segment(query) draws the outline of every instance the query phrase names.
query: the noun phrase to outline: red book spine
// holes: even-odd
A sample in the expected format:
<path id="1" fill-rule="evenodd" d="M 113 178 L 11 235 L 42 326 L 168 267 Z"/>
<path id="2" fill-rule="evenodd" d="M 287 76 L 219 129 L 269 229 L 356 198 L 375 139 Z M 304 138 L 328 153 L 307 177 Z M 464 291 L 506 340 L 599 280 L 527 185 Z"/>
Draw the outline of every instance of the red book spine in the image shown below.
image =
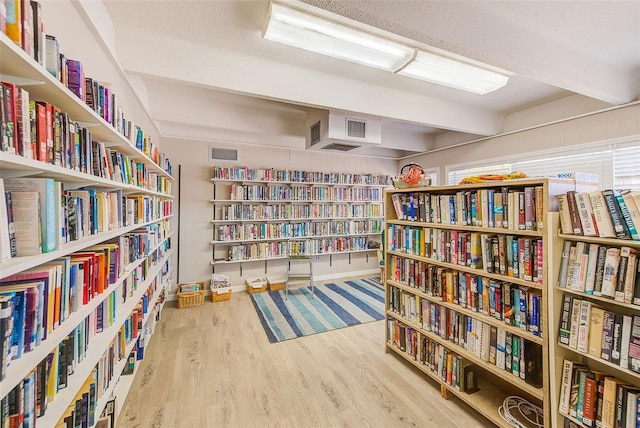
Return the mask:
<path id="1" fill-rule="evenodd" d="M 36 108 L 36 148 L 35 152 L 37 156 L 37 159 L 43 162 L 48 162 L 47 153 L 47 129 L 46 110 L 46 106 L 40 103 L 36 103 L 35 110 Z"/>

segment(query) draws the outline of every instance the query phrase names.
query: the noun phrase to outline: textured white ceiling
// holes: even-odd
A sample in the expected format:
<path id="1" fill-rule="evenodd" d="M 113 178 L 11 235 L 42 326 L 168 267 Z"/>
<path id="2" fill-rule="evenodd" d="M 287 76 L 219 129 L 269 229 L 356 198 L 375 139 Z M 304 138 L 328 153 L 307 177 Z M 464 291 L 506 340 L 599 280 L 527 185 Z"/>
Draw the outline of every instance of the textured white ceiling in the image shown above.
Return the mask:
<path id="1" fill-rule="evenodd" d="M 432 46 L 507 70 L 515 74 L 506 87 L 485 96 L 474 95 L 307 52 L 261 39 L 261 31 L 268 5 L 268 1 L 168 1 L 120 0 L 104 2 L 116 29 L 117 55 L 125 70 L 142 77 L 147 84 L 152 115 L 159 122 L 173 115 L 172 104 L 179 105 L 183 115 L 189 118 L 189 109 L 202 108 L 202 98 L 206 98 L 211 114 L 223 111 L 228 103 L 251 103 L 246 95 L 263 99 L 253 111 L 274 108 L 275 121 L 284 120 L 282 106 L 303 113 L 309 107 L 351 111 L 388 118 L 384 123 L 388 135 L 401 128 L 404 136 L 418 132 L 429 135 L 422 149 L 427 150 L 434 137 L 447 130 L 464 132 L 467 136 L 495 134 L 504 131 L 504 120 L 508 114 L 571 94 L 577 94 L 599 101 L 602 105 L 626 103 L 637 99 L 640 92 L 640 1 L 381 1 L 359 0 L 305 0 L 293 3 L 303 8 L 313 9 L 374 27 L 381 33 L 417 46 Z M 168 103 L 167 93 L 173 94 L 181 102 Z M 217 124 L 204 122 L 200 124 L 214 132 Z M 241 120 L 227 121 L 242 131 Z M 295 131 L 283 131 L 283 136 L 296 137 Z M 259 133 L 260 126 L 252 124 L 249 131 Z M 384 146 L 402 146 L 397 142 L 384 142 Z M 168 89 L 185 85 L 182 92 Z M 222 97 L 220 91 L 234 93 Z M 173 122 L 173 133 L 180 133 Z"/>

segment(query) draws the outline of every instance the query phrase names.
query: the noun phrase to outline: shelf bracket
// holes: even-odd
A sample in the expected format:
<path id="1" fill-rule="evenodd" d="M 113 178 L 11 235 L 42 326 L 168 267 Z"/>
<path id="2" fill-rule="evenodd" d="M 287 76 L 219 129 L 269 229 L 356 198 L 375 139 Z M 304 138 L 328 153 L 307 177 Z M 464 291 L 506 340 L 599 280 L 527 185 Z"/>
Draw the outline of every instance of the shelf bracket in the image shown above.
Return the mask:
<path id="1" fill-rule="evenodd" d="M 329 266 L 332 267 L 332 254 L 330 254 L 329 261 Z"/>
<path id="2" fill-rule="evenodd" d="M 348 263 L 351 264 L 351 257 L 352 253 L 348 253 Z"/>
<path id="3" fill-rule="evenodd" d="M 266 276 L 267 273 L 267 260 L 265 260 L 264 263 L 264 272 Z"/>
<path id="4" fill-rule="evenodd" d="M 243 263 L 241 263 L 239 264 L 240 270 L 240 276 L 243 276 Z"/>

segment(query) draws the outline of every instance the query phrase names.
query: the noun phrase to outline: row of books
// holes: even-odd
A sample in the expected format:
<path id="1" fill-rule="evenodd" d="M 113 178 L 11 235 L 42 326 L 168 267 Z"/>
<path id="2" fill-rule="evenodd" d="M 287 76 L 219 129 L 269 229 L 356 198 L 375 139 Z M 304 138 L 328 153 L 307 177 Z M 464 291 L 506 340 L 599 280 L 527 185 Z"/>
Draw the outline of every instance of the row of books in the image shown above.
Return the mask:
<path id="1" fill-rule="evenodd" d="M 278 257 L 286 257 L 290 254 L 300 254 L 296 252 L 289 253 L 288 242 L 264 242 L 260 243 L 233 245 L 228 246 L 226 261 L 232 261 L 251 260 Z M 376 248 L 377 241 L 373 241 L 366 237 L 350 237 L 346 238 L 331 237 L 319 239 L 311 239 L 311 255 L 328 254 L 353 251 L 361 251 Z M 224 261 L 222 260 L 216 259 L 216 261 Z"/>
<path id="2" fill-rule="evenodd" d="M 265 242 L 237 245 L 231 245 L 227 250 L 227 261 L 235 261 L 261 259 L 270 258 L 285 257 L 287 256 L 288 248 L 287 242 Z M 216 259 L 218 262 L 226 259 Z"/>
<path id="3" fill-rule="evenodd" d="M 155 196 L 123 196 L 120 189 L 109 191 L 81 190 L 65 191 L 61 182 L 48 178 L 0 178 L 0 228 L 0 263 L 13 257 L 30 256 L 58 250 L 63 244 L 106 231 L 148 222 L 171 215 L 173 208 L 173 201 Z"/>
<path id="4" fill-rule="evenodd" d="M 261 204 L 256 205 L 246 204 L 232 204 L 221 207 L 221 220 L 260 220 L 264 221 L 271 220 L 306 220 L 340 218 L 359 218 L 382 217 L 382 206 L 380 203 L 332 204 L 322 204 L 321 203 L 308 205 L 290 204 L 271 204 L 267 205 Z"/>
<path id="5" fill-rule="evenodd" d="M 4 328 L 6 343 L 3 347 L 1 373 L 5 373 L 12 360 L 20 358 L 23 353 L 32 351 L 75 312 L 106 291 L 110 293 L 92 314 L 96 318 L 92 324 L 97 332 L 113 322 L 117 306 L 125 302 L 147 277 L 150 267 L 168 250 L 167 245 L 157 248 L 149 244 L 155 241 L 152 226 L 136 233 L 116 238 L 115 242 L 96 245 L 2 279 L 0 283 L 0 293 L 2 297 Z M 137 265 L 125 273 L 124 266 L 134 260 L 138 260 Z M 136 240 L 135 253 L 129 249 L 131 238 Z M 118 282 L 118 291 L 110 292 Z"/>
<path id="6" fill-rule="evenodd" d="M 99 295 L 113 287 L 114 282 L 109 279 L 117 275 L 120 268 L 117 255 L 118 249 L 113 247 L 102 247 L 80 253 L 74 253 L 51 262 L 5 278 L 0 282 L 0 293 L 4 310 L 3 315 L 7 325 L 4 331 L 8 342 L 3 348 L 2 363 L 3 374 L 12 361 L 18 359 L 26 352 L 32 351 L 38 346 L 73 313 Z M 119 299 L 115 293 L 111 293 L 94 312 L 96 329 L 102 329 L 103 325 L 113 319 Z M 114 271 L 115 275 L 109 275 L 110 270 Z"/>
<path id="7" fill-rule="evenodd" d="M 396 193 L 390 197 L 396 214 L 396 219 L 411 221 L 516 230 L 543 230 L 544 226 L 543 209 L 543 186 L 527 186 L 520 190 L 504 186 L 496 189 L 482 189 L 463 191 L 447 194 L 424 192 Z"/>
<path id="8" fill-rule="evenodd" d="M 598 359 L 602 359 L 625 369 L 640 373 L 640 315 L 627 315 L 607 310 L 596 305 L 588 300 L 580 299 L 568 294 L 563 294 L 562 309 L 558 337 L 559 343 Z"/>
<path id="9" fill-rule="evenodd" d="M 7 16 L 12 16 L 11 20 L 0 19 L 4 26 L 1 30 L 39 64 L 93 110 L 117 131 L 128 139 L 133 146 L 137 148 L 151 159 L 164 170 L 171 174 L 171 164 L 167 157 L 152 143 L 149 135 L 141 128 L 126 118 L 122 108 L 115 94 L 106 83 L 85 76 L 83 65 L 81 61 L 68 58 L 61 51 L 58 41 L 55 36 L 46 33 L 39 1 L 18 0 L 7 2 L 6 7 Z M 18 129 L 17 122 L 14 118 L 5 123 L 13 123 L 14 129 Z"/>
<path id="10" fill-rule="evenodd" d="M 560 414 L 572 417 L 582 423 L 582 426 L 607 428 L 624 427 L 630 428 L 640 426 L 640 388 L 604 373 L 592 370 L 585 364 L 565 359 L 563 365 L 558 410 Z"/>
<path id="11" fill-rule="evenodd" d="M 254 169 L 246 167 L 226 167 L 214 166 L 213 171 L 213 179 L 259 181 L 294 182 L 318 184 L 346 184 L 377 185 L 386 186 L 391 184 L 391 177 L 387 175 L 357 174 L 343 173 L 330 173 L 309 171 L 289 170 L 277 170 L 273 168 L 267 169 Z"/>
<path id="12" fill-rule="evenodd" d="M 451 303 L 478 313 L 502 320 L 505 324 L 514 326 L 538 336 L 543 336 L 542 317 L 543 304 L 540 290 L 534 290 L 464 273 L 446 271 L 440 268 L 429 269 L 428 275 L 435 281 L 454 283 L 444 294 L 431 294 L 432 287 L 420 287 L 410 281 L 406 285 L 415 287 L 443 302 Z M 389 299 L 393 307 L 406 318 L 419 324 L 424 322 L 423 315 L 431 300 L 391 286 Z M 395 280 L 395 276 L 390 279 Z"/>
<path id="13" fill-rule="evenodd" d="M 558 196 L 561 232 L 567 234 L 608 238 L 628 239 L 640 241 L 640 191 L 624 189 L 606 189 L 587 192 L 579 192 L 571 191 Z"/>
<path id="14" fill-rule="evenodd" d="M 476 358 L 514 375 L 535 387 L 542 387 L 542 346 L 524 339 L 502 329 L 460 314 L 453 314 L 450 310 L 445 310 L 445 318 L 450 320 L 445 331 L 438 330 L 438 326 L 428 325 L 422 328 L 428 332 L 432 331 L 440 337 L 453 343 L 469 352 L 473 353 Z M 392 327 L 395 329 L 396 322 L 402 325 L 400 321 L 388 317 L 388 335 Z M 440 307 L 433 312 L 440 313 Z M 447 344 L 441 344 L 447 348 Z"/>
<path id="15" fill-rule="evenodd" d="M 44 416 L 48 404 L 55 400 L 58 393 L 67 387 L 70 378 L 75 372 L 77 367 L 86 357 L 91 338 L 114 323 L 116 317 L 111 318 L 108 324 L 100 325 L 99 307 L 80 324 L 47 355 L 30 374 L 2 399 L 2 419 L 0 426 L 35 426 L 35 418 Z M 97 418 L 95 414 L 97 402 L 114 380 L 114 367 L 124 356 L 128 344 L 135 339 L 139 358 L 142 358 L 146 334 L 142 324 L 144 315 L 155 308 L 149 307 L 149 302 L 158 285 L 155 280 L 148 288 L 134 310 L 120 328 L 118 333 L 70 404 L 56 427 L 93 426 Z"/>
<path id="16" fill-rule="evenodd" d="M 216 240 L 223 241 L 251 240 L 256 239 L 270 239 L 300 237 L 317 237 L 335 235 L 343 235 L 366 234 L 372 233 L 376 234 L 381 233 L 383 220 L 370 220 L 348 221 L 333 220 L 322 222 L 279 223 L 235 224 L 219 225 L 216 229 Z"/>
<path id="17" fill-rule="evenodd" d="M 636 249 L 627 246 L 615 247 L 592 243 L 564 241 L 558 281 L 559 288 L 564 288 L 587 294 L 609 298 L 622 303 L 640 305 L 640 266 Z"/>
<path id="18" fill-rule="evenodd" d="M 399 322 L 392 318 L 388 318 L 388 333 L 389 343 L 412 357 L 414 361 L 418 361 L 424 365 L 441 380 L 459 391 L 470 393 L 477 391 L 477 368 L 473 363 L 437 342 L 423 335 L 418 331 Z"/>
<path id="19" fill-rule="evenodd" d="M 31 99 L 28 90 L 3 81 L 0 93 L 0 117 L 2 121 L 3 137 L 0 141 L 0 149 L 9 153 L 76 171 L 159 192 L 170 193 L 171 189 L 170 181 L 167 177 L 151 172 L 145 163 L 137 161 L 114 149 L 108 148 L 105 143 L 94 141 L 88 128 L 83 127 L 58 107 L 45 101 L 35 101 Z"/>
<path id="20" fill-rule="evenodd" d="M 313 202 L 317 201 L 356 202 L 381 201 L 383 193 L 381 188 L 368 188 L 334 187 L 328 188 L 320 187 L 298 186 L 260 185 L 234 184 L 230 184 L 230 199 L 241 201 L 300 201 Z"/>
<path id="21" fill-rule="evenodd" d="M 543 239 L 500 234 L 496 235 L 474 232 L 467 232 L 455 230 L 439 229 L 391 224 L 387 229 L 387 243 L 389 250 L 398 251 L 460 266 L 464 266 L 510 277 L 522 279 L 540 284 L 543 279 Z"/>

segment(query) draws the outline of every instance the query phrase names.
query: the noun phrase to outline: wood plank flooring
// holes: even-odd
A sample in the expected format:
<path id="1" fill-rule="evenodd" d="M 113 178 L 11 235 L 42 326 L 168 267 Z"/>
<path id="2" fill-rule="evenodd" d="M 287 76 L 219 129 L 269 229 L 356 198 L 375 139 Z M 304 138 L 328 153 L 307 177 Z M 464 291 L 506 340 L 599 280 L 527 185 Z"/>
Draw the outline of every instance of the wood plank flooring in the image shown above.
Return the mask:
<path id="1" fill-rule="evenodd" d="M 464 427 L 466 428 L 494 426 L 457 398 L 445 401 L 440 395 L 438 386 L 396 355 L 384 353 L 384 320 L 273 344 L 269 343 L 247 293 L 234 293 L 230 301 L 213 303 L 209 299 L 199 308 L 177 309 L 176 302 L 167 302 L 118 420 L 118 428 L 175 427 L 203 428 L 214 427 Z"/>

